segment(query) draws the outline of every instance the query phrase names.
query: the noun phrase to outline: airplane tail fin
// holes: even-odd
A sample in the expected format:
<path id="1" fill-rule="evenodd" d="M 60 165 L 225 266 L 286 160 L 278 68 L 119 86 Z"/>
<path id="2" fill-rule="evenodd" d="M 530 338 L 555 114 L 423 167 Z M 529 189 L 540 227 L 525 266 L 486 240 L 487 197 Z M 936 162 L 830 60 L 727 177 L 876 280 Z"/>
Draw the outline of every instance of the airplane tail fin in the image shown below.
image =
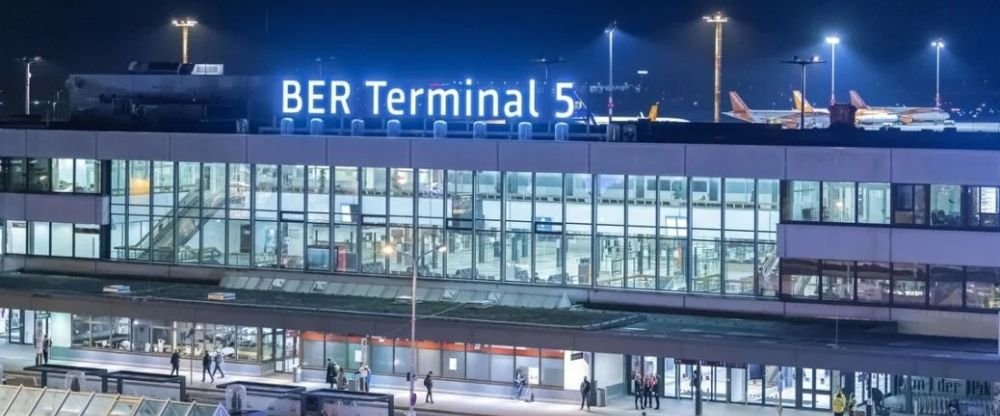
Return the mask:
<path id="1" fill-rule="evenodd" d="M 649 110 L 648 117 L 649 120 L 654 121 L 658 118 L 658 111 L 659 103 L 657 102 L 653 104 L 652 104 Z"/>
<path id="2" fill-rule="evenodd" d="M 803 104 L 805 107 L 805 113 L 811 113 L 815 111 L 815 110 L 812 106 L 808 101 L 804 101 L 801 92 L 797 90 L 793 90 L 793 94 L 794 108 L 797 111 L 801 111 Z"/>
<path id="3" fill-rule="evenodd" d="M 867 109 L 868 107 L 864 100 L 863 100 L 858 92 L 854 90 L 851 90 L 850 93 L 851 104 L 858 109 Z"/>
<path id="4" fill-rule="evenodd" d="M 752 121 L 752 117 L 750 115 L 750 110 L 749 108 L 742 99 L 736 91 L 730 91 L 729 93 L 731 104 L 733 117 L 737 118 L 741 120 L 749 122 Z"/>

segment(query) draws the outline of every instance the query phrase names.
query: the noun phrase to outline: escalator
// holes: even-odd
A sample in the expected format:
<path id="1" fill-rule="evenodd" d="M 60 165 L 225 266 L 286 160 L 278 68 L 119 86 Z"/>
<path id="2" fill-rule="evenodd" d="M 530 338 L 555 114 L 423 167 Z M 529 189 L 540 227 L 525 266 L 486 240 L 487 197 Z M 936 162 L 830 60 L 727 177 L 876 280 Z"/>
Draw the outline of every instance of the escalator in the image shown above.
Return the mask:
<path id="1" fill-rule="evenodd" d="M 770 294 L 778 292 L 779 284 L 779 268 L 780 260 L 775 249 L 766 254 L 760 264 L 759 270 L 759 294 Z"/>
<path id="2" fill-rule="evenodd" d="M 189 192 L 180 200 L 177 208 L 166 216 L 160 218 L 144 236 L 135 244 L 130 246 L 131 259 L 158 262 L 179 262 L 203 260 L 221 262 L 223 253 L 213 247 L 209 249 L 191 249 L 184 247 L 201 230 L 203 225 L 225 206 L 225 192 L 203 192 L 203 199 L 204 208 L 198 207 L 199 193 L 195 192 Z M 190 219 L 194 221 L 178 221 L 178 218 Z M 174 241 L 174 231 L 176 227 L 176 241 Z M 175 261 L 175 246 L 177 248 Z"/>

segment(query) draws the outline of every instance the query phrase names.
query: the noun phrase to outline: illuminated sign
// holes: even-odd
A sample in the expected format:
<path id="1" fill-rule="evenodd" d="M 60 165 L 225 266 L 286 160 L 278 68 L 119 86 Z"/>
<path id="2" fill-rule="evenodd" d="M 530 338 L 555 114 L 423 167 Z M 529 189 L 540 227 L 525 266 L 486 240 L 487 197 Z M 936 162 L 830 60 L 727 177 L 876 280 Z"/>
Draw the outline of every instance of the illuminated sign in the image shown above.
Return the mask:
<path id="1" fill-rule="evenodd" d="M 344 80 L 286 80 L 281 82 L 281 108 L 284 115 L 339 116 L 474 118 L 549 118 L 564 119 L 572 117 L 576 109 L 574 82 L 556 82 L 552 90 L 544 94 L 539 94 L 539 86 L 535 80 L 529 80 L 526 91 L 510 87 L 496 88 L 491 86 L 481 88 L 470 79 L 456 85 L 413 88 L 402 88 L 384 80 L 367 80 L 363 82 L 363 94 L 356 93 L 351 82 Z M 542 106 L 548 110 L 548 114 L 540 114 L 540 100 L 545 102 Z"/>

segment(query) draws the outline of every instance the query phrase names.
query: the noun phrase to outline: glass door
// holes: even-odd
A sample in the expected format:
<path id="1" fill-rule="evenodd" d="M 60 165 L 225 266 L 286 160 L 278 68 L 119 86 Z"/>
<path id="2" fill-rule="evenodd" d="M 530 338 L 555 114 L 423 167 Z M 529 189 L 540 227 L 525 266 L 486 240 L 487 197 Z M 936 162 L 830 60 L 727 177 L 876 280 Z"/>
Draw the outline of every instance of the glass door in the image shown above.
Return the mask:
<path id="1" fill-rule="evenodd" d="M 800 391 L 801 407 L 810 409 L 831 409 L 832 379 L 835 373 L 829 370 L 821 369 L 802 368 L 800 373 L 801 377 L 801 386 Z"/>
<path id="2" fill-rule="evenodd" d="M 281 373 L 291 373 L 298 364 L 298 350 L 299 340 L 298 331 L 281 329 L 276 329 L 274 334 L 275 364 L 275 371 Z"/>
<path id="3" fill-rule="evenodd" d="M 8 328 L 7 332 L 8 334 L 7 342 L 14 344 L 22 344 L 25 342 L 24 337 L 24 311 L 19 309 L 9 309 Z"/>

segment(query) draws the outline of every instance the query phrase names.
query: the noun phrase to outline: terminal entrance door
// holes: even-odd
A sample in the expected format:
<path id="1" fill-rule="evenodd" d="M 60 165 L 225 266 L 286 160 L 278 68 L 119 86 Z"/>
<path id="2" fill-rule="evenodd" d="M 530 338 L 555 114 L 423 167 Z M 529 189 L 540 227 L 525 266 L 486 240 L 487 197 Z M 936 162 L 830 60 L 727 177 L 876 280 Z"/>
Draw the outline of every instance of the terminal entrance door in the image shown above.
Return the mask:
<path id="1" fill-rule="evenodd" d="M 275 329 L 275 371 L 281 373 L 291 373 L 298 363 L 299 332 L 295 330 Z"/>
<path id="2" fill-rule="evenodd" d="M 822 369 L 803 368 L 799 371 L 800 381 L 800 393 L 801 407 L 809 409 L 830 409 L 833 383 L 833 378 L 836 376 L 834 371 Z"/>

